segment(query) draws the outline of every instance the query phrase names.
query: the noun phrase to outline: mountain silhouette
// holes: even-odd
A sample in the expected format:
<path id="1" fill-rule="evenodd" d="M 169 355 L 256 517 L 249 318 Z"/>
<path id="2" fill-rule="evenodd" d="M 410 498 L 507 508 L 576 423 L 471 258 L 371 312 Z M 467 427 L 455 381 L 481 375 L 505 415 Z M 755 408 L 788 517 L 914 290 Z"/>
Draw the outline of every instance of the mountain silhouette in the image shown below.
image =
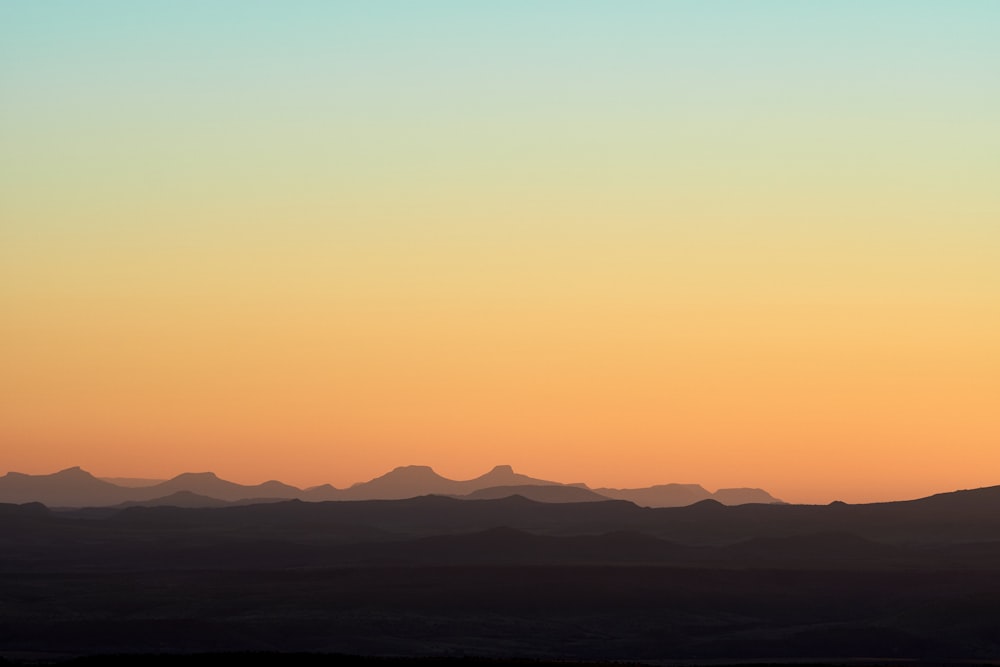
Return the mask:
<path id="1" fill-rule="evenodd" d="M 474 479 L 461 481 L 448 479 L 440 475 L 428 466 L 412 465 L 396 468 L 388 473 L 367 482 L 356 484 L 334 495 L 336 499 L 357 500 L 380 499 L 405 499 L 429 494 L 458 496 L 465 495 L 487 488 L 502 486 L 563 486 L 557 482 L 536 479 L 517 473 L 508 465 L 499 465 L 483 475 Z"/>
<path id="2" fill-rule="evenodd" d="M 466 493 L 471 493 L 484 489 L 494 487 L 530 486 L 567 486 L 560 483 L 552 481 L 537 479 L 515 472 L 511 465 L 498 465 L 482 476 L 466 481 L 457 483 L 471 489 Z"/>
<path id="3" fill-rule="evenodd" d="M 389 500 L 410 498 L 427 494 L 448 495 L 455 493 L 456 483 L 439 475 L 430 466 L 416 465 L 398 467 L 383 475 L 366 482 L 356 484 L 343 491 L 341 498 L 352 500 L 385 499 Z"/>
<path id="4" fill-rule="evenodd" d="M 101 479 L 77 467 L 46 475 L 31 475 L 11 471 L 0 479 L 0 502 L 14 503 L 41 502 L 51 507 L 108 507 L 129 503 L 158 504 L 178 493 L 186 492 L 207 500 L 179 496 L 173 499 L 185 506 L 209 506 L 211 500 L 231 502 L 271 501 L 281 499 L 295 499 L 315 502 L 358 500 L 395 500 L 430 495 L 442 495 L 455 497 L 492 498 L 516 494 L 544 502 L 580 502 L 607 499 L 625 500 L 644 507 L 680 507 L 711 498 L 728 505 L 781 502 L 761 489 L 721 489 L 713 494 L 697 484 L 666 484 L 637 489 L 590 488 L 583 483 L 565 484 L 517 473 L 510 465 L 498 465 L 479 477 L 467 480 L 452 480 L 437 473 L 430 466 L 410 465 L 398 467 L 379 477 L 341 489 L 326 484 L 303 489 L 274 480 L 255 485 L 244 485 L 225 480 L 210 472 L 184 473 L 166 481 L 120 478 L 121 483 L 113 483 L 115 478 Z"/>
<path id="5" fill-rule="evenodd" d="M 893 504 L 902 507 L 915 508 L 924 513 L 937 512 L 949 513 L 958 511 L 968 514 L 991 514 L 995 512 L 1000 512 L 1000 486 L 993 486 L 974 489 L 960 490 L 932 495 L 924 498 L 896 503 Z"/>

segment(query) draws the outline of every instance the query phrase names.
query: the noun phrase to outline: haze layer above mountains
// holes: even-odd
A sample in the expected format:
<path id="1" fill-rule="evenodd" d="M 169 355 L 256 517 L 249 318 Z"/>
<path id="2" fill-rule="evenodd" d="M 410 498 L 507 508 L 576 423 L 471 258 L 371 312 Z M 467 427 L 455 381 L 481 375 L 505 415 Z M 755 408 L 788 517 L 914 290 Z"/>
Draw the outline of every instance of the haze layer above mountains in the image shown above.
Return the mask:
<path id="1" fill-rule="evenodd" d="M 302 489 L 274 480 L 255 485 L 242 485 L 222 479 L 210 472 L 185 473 L 168 480 L 125 480 L 101 479 L 78 467 L 70 468 L 48 475 L 31 475 L 11 471 L 0 479 L 0 503 L 40 502 L 52 507 L 93 507 L 132 504 L 206 507 L 229 503 L 292 499 L 308 501 L 351 500 L 390 500 L 436 495 L 475 499 L 491 499 L 519 495 L 541 502 L 593 502 L 611 500 L 626 500 L 645 507 L 674 507 L 690 505 L 705 500 L 715 500 L 726 505 L 782 502 L 759 488 L 728 488 L 710 492 L 698 484 L 664 484 L 635 489 L 591 488 L 582 483 L 567 484 L 535 478 L 515 472 L 511 466 L 500 465 L 472 480 L 453 480 L 443 477 L 427 466 L 402 466 L 374 479 L 341 490 L 328 484 Z"/>

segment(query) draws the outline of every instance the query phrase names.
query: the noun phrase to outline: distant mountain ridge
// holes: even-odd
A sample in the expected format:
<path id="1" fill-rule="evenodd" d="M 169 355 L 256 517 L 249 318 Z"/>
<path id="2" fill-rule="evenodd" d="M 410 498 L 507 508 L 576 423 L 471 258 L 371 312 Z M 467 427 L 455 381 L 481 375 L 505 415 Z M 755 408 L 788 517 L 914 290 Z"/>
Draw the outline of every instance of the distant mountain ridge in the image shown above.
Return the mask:
<path id="1" fill-rule="evenodd" d="M 319 497 L 314 499 L 334 500 L 402 499 L 431 494 L 457 496 L 467 495 L 488 488 L 512 486 L 567 486 L 558 482 L 538 479 L 517 473 L 508 465 L 498 465 L 485 474 L 473 479 L 464 481 L 451 480 L 440 475 L 428 466 L 411 465 L 398 467 L 383 475 L 367 482 L 361 482 L 343 490 L 334 490 L 334 493 L 326 492 L 329 497 Z"/>
<path id="2" fill-rule="evenodd" d="M 192 507 L 209 507 L 221 504 L 289 500 L 318 501 L 398 500 L 427 495 L 437 495 L 471 499 L 491 499 L 520 495 L 536 501 L 561 503 L 624 500 L 646 507 L 675 507 L 689 505 L 705 500 L 716 500 L 727 505 L 782 502 L 762 489 L 720 489 L 713 494 L 697 484 L 666 484 L 637 489 L 590 488 L 582 483 L 567 484 L 535 478 L 516 472 L 510 465 L 497 465 L 485 474 L 469 480 L 454 480 L 441 476 L 429 466 L 411 465 L 398 467 L 381 476 L 340 489 L 327 484 L 303 489 L 274 480 L 255 485 L 244 485 L 222 479 L 211 472 L 183 473 L 170 479 L 137 486 L 132 479 L 124 478 L 117 484 L 110 478 L 101 479 L 76 466 L 52 474 L 38 475 L 10 472 L 0 478 L 0 503 L 21 503 L 38 502 L 53 507 L 105 507 L 125 505 L 170 505 Z"/>

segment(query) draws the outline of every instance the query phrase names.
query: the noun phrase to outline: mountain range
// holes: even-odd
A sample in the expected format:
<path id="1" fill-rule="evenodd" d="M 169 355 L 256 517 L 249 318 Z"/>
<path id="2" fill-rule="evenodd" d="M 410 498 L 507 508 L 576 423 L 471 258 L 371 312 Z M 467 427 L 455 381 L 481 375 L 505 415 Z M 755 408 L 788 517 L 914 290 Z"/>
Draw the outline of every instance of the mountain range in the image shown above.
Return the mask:
<path id="1" fill-rule="evenodd" d="M 423 495 L 404 499 L 270 502 L 222 500 L 181 488 L 186 486 L 230 497 L 290 492 L 279 482 L 243 487 L 207 474 L 185 475 L 145 488 L 158 499 L 107 506 L 51 509 L 40 503 L 0 504 L 0 616 L 0 665 L 6 655 L 50 656 L 225 651 L 446 657 L 449 663 L 475 665 L 462 656 L 587 659 L 632 664 L 804 664 L 803 657 L 826 656 L 840 664 L 997 664 L 1000 644 L 1000 486 L 952 492 L 910 501 L 862 504 L 798 505 L 779 503 L 726 506 L 711 497 L 683 507 L 652 508 L 602 496 L 583 485 L 530 484 L 502 467 L 478 483 L 521 482 L 473 489 L 475 480 L 445 484 L 429 468 L 403 469 L 351 489 L 357 494 L 414 493 L 424 489 L 414 480 L 437 484 L 436 491 L 470 491 L 459 496 Z M 41 483 L 67 494 L 92 488 L 111 501 L 115 485 L 72 469 L 46 476 L 7 475 L 2 488 L 25 494 Z M 492 666 L 536 664 L 496 661 Z M 681 486 L 694 498 L 699 489 Z"/>
<path id="2" fill-rule="evenodd" d="M 0 592 L 0 658 L 13 653 L 32 656 L 177 652 L 264 651 L 447 657 L 457 665 L 456 656 L 568 657 L 631 664 L 795 664 L 804 656 L 829 656 L 839 664 L 996 664 L 1000 643 L 1000 486 L 953 492 L 910 501 L 856 505 L 724 504 L 710 498 L 685 507 L 647 508 L 622 500 L 593 501 L 591 489 L 566 485 L 513 485 L 481 489 L 461 498 L 431 495 L 395 500 L 285 501 L 239 504 L 215 499 L 216 507 L 192 506 L 211 501 L 184 490 L 168 497 L 170 505 L 50 509 L 40 503 L 0 504 Z M 576 501 L 538 502 L 517 494 L 493 499 L 468 497 L 528 490 Z M 232 491 L 218 478 L 195 475 L 193 479 Z M 489 662 L 496 667 L 532 662 Z"/>
<path id="3" fill-rule="evenodd" d="M 210 507 L 222 504 L 287 500 L 320 501 L 343 500 L 398 500 L 427 495 L 436 495 L 473 499 L 492 499 L 518 495 L 537 501 L 555 503 L 614 500 L 624 500 L 646 507 L 676 507 L 689 505 L 705 500 L 714 500 L 726 505 L 782 502 L 761 488 L 721 488 L 713 493 L 696 484 L 665 484 L 636 489 L 590 488 L 584 483 L 567 484 L 535 478 L 515 472 L 510 465 L 498 465 L 485 474 L 470 480 L 454 480 L 441 476 L 428 466 L 411 465 L 399 467 L 379 477 L 341 489 L 328 484 L 303 489 L 274 480 L 255 485 L 243 485 L 225 480 L 210 472 L 184 473 L 168 480 L 101 479 L 78 467 L 69 468 L 49 475 L 31 475 L 12 471 L 0 478 L 0 503 L 18 503 L 39 502 L 51 507 L 102 507 L 124 505 L 167 505 L 191 507 Z"/>

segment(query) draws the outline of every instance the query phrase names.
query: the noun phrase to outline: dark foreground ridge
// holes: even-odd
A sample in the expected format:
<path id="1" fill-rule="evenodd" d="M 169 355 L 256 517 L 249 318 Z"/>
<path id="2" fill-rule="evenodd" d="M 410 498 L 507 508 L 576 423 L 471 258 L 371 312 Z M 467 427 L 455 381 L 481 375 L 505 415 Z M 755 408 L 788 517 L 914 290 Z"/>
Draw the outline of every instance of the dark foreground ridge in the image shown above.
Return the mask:
<path id="1" fill-rule="evenodd" d="M 151 667 L 170 667 L 195 664 L 218 664 L 320 667 L 600 667 L 604 665 L 619 667 L 645 667 L 646 663 L 516 659 L 469 657 L 442 658 L 422 657 L 417 658 L 361 656 L 340 654 L 247 652 L 243 653 L 147 654 L 119 654 L 78 657 L 60 660 L 48 660 L 43 663 L 71 667 L 124 667 L 139 664 Z M 711 667 L 746 667 L 751 664 L 757 667 L 927 667 L 930 663 L 915 661 L 894 660 L 890 661 L 853 660 L 834 662 L 811 661 L 807 662 L 749 662 L 727 664 L 712 662 Z M 933 662 L 934 667 L 977 667 L 977 663 L 963 662 L 959 663 Z M 6 661 L 0 657 L 0 665 L 38 665 L 36 661 Z M 670 661 L 658 665 L 679 667 L 698 663 Z M 995 667 L 995 663 L 978 663 L 983 667 Z"/>
<path id="2" fill-rule="evenodd" d="M 871 665 L 883 661 L 980 662 L 1000 659 L 1000 486 L 896 503 L 814 506 L 760 504 L 728 507 L 709 499 L 687 507 L 651 509 L 620 500 L 544 503 L 518 496 L 478 500 L 431 496 L 392 501 L 282 502 L 202 508 L 140 506 L 57 511 L 37 503 L 0 506 L 0 655 L 10 659 L 167 653 L 178 654 L 234 652 L 408 657 L 604 661 L 681 664 L 715 661 L 800 661 Z"/>

